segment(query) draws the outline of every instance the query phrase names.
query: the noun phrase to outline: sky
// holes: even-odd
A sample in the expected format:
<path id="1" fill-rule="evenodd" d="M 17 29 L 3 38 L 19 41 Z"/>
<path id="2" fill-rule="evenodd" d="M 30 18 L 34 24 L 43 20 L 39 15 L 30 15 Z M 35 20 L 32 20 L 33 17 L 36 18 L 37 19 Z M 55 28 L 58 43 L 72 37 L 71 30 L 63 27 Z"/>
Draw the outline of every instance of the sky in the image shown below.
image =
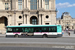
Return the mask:
<path id="1" fill-rule="evenodd" d="M 56 0 L 56 8 L 58 12 L 57 13 L 57 18 L 60 18 L 63 12 L 69 12 L 72 18 L 75 18 L 75 0 Z"/>

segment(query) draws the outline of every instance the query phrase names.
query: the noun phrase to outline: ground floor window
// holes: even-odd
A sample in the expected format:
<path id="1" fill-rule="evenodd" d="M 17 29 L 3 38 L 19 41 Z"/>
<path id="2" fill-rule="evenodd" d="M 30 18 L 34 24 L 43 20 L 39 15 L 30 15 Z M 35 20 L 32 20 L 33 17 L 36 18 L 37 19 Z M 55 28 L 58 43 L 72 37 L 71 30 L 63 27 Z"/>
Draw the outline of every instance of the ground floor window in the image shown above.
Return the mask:
<path id="1" fill-rule="evenodd" d="M 21 25 L 23 23 L 18 23 L 18 25 Z"/>
<path id="2" fill-rule="evenodd" d="M 37 25 L 38 23 L 37 17 L 34 16 L 30 18 L 30 24 Z"/>
<path id="3" fill-rule="evenodd" d="M 45 25 L 49 25 L 49 23 L 45 23 Z"/>

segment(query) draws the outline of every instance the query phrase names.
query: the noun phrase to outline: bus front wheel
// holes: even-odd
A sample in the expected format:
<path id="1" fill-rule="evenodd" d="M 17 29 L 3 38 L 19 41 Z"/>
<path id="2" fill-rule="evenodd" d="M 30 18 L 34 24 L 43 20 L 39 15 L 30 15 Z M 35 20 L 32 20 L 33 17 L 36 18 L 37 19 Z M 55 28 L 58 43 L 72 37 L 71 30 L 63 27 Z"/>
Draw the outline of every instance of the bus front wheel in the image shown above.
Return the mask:
<path id="1" fill-rule="evenodd" d="M 47 38 L 48 36 L 47 35 L 43 35 L 43 38 Z"/>
<path id="2" fill-rule="evenodd" d="M 15 37 L 18 38 L 20 36 L 16 34 Z"/>

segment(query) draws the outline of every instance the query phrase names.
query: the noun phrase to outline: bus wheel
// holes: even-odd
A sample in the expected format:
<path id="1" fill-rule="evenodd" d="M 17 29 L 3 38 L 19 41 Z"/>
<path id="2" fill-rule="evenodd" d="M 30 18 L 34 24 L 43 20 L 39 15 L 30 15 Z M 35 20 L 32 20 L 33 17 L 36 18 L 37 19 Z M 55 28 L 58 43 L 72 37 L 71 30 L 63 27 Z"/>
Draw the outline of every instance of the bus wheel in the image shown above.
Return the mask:
<path id="1" fill-rule="evenodd" d="M 43 35 L 43 38 L 47 38 L 47 35 Z"/>
<path id="2" fill-rule="evenodd" d="M 16 34 L 15 37 L 18 38 L 20 36 Z"/>
<path id="3" fill-rule="evenodd" d="M 6 37 L 8 37 L 7 34 Z"/>

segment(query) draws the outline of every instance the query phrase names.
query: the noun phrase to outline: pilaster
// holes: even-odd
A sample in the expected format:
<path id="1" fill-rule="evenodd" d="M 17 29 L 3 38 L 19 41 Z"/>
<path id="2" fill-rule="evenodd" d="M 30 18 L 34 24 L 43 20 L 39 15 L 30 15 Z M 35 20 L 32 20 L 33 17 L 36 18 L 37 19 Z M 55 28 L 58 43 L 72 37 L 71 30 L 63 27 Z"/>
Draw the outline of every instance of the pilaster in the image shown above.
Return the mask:
<path id="1" fill-rule="evenodd" d="M 39 15 L 39 25 L 41 25 L 41 15 Z"/>
<path id="2" fill-rule="evenodd" d="M 41 0 L 39 0 L 39 8 L 41 8 Z"/>

